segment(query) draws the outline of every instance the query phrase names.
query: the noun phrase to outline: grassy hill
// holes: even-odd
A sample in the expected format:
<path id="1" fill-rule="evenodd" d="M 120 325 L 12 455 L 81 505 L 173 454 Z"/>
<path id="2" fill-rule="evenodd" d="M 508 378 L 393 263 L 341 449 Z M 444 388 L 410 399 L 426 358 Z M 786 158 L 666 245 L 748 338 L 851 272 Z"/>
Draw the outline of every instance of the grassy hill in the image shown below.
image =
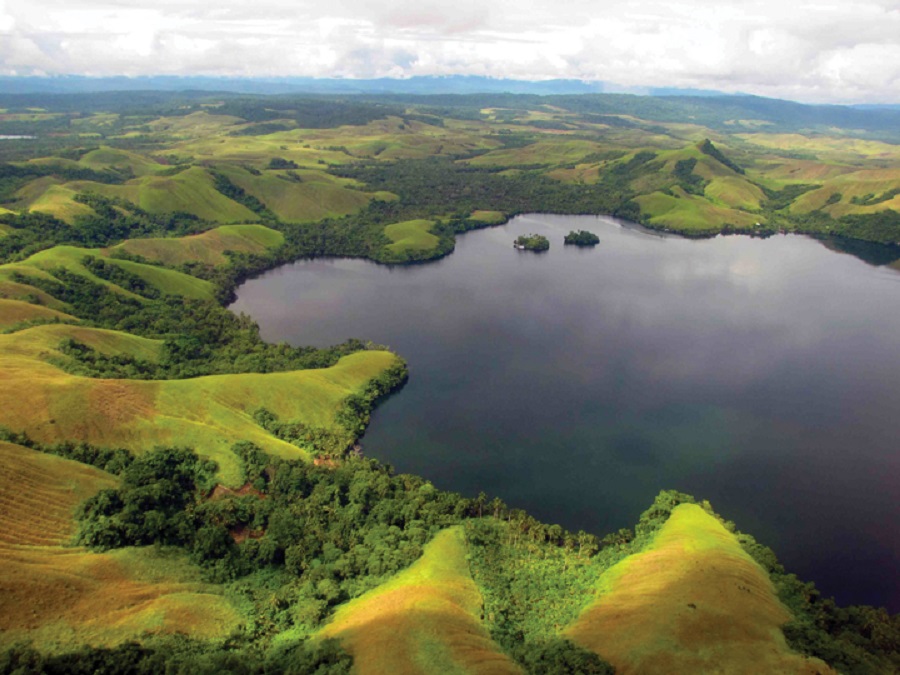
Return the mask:
<path id="1" fill-rule="evenodd" d="M 618 563 L 600 577 L 596 601 L 565 631 L 573 640 L 603 656 L 615 666 L 617 673 L 664 673 L 670 675 L 717 671 L 731 673 L 834 673 L 822 662 L 792 653 L 779 628 L 791 618 L 787 609 L 779 602 L 769 577 L 719 522 L 696 504 L 681 504 L 674 511 L 647 549 Z"/>
<path id="2" fill-rule="evenodd" d="M 229 447 L 239 440 L 251 440 L 273 455 L 285 457 L 309 457 L 307 451 L 273 436 L 254 421 L 252 413 L 262 406 L 285 420 L 298 421 L 318 428 L 333 429 L 338 405 L 345 397 L 362 389 L 368 382 L 398 360 L 389 352 L 367 351 L 349 355 L 330 368 L 281 373 L 222 375 L 170 381 L 110 380 L 73 376 L 41 359 L 63 335 L 73 335 L 96 347 L 99 340 L 90 340 L 88 329 L 60 326 L 43 326 L 0 337 L 0 375 L 6 382 L 20 382 L 18 387 L 4 387 L 0 393 L 0 424 L 25 433 L 42 442 L 56 442 L 69 439 L 110 447 L 123 447 L 137 451 L 148 450 L 158 445 L 185 445 L 219 462 L 222 481 L 233 486 L 240 480 L 237 462 Z M 108 337 L 107 344 L 116 351 L 153 351 L 154 343 L 122 333 L 103 332 L 97 338 Z"/>
<path id="3" fill-rule="evenodd" d="M 239 625 L 240 617 L 215 586 L 201 582 L 198 570 L 190 565 L 183 554 L 166 554 L 149 549 L 127 549 L 99 555 L 69 545 L 74 532 L 73 511 L 80 502 L 102 489 L 115 486 L 114 478 L 89 466 L 0 441 L 0 461 L 5 469 L 0 474 L 0 559 L 0 646 L 5 647 L 24 640 L 34 640 L 48 650 L 65 651 L 86 643 L 107 647 L 150 633 L 178 633 L 203 638 L 224 637 Z"/>
<path id="4" fill-rule="evenodd" d="M 521 669 L 500 651 L 480 623 L 481 597 L 470 575 L 466 558 L 466 543 L 461 527 L 441 531 L 427 546 L 421 558 L 410 567 L 385 584 L 340 607 L 333 619 L 321 632 L 321 637 L 338 637 L 355 659 L 355 672 L 361 675 L 431 673 L 522 673 Z"/>
<path id="5" fill-rule="evenodd" d="M 48 275 L 57 268 L 61 268 L 131 297 L 138 297 L 134 294 L 109 281 L 99 278 L 86 268 L 83 262 L 84 256 L 103 256 L 104 252 L 98 249 L 86 249 L 70 246 L 57 246 L 39 252 L 20 262 L 0 265 L 0 279 L 10 279 L 14 271 L 27 275 L 41 274 Z M 142 279 L 163 293 L 199 299 L 211 299 L 215 292 L 210 282 L 173 270 L 146 264 L 109 258 L 108 262 Z"/>
<path id="6" fill-rule="evenodd" d="M 229 258 L 224 254 L 228 251 L 248 253 L 261 253 L 267 250 L 276 248 L 284 242 L 284 234 L 261 225 L 224 225 L 199 234 L 184 237 L 131 239 L 108 249 L 106 253 L 122 250 L 128 253 L 142 257 L 152 262 L 156 262 L 171 266 L 176 266 L 192 262 L 197 262 L 216 266 L 226 264 Z"/>

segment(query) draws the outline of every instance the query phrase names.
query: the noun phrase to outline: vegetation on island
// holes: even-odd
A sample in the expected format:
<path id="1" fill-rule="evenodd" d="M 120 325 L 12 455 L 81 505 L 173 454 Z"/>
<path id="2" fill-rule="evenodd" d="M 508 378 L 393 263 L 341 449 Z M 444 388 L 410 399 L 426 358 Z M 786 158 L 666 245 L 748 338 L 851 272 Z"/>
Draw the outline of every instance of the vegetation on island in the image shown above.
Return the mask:
<path id="1" fill-rule="evenodd" d="M 569 245 L 573 245 L 581 247 L 591 247 L 597 245 L 601 239 L 595 234 L 585 230 L 581 230 L 577 231 L 570 231 L 564 238 L 564 244 Z"/>
<path id="2" fill-rule="evenodd" d="M 550 246 L 549 239 L 543 235 L 535 234 L 528 235 L 520 235 L 514 242 L 514 247 L 521 250 L 527 250 L 539 252 L 548 250 Z"/>
<path id="3" fill-rule="evenodd" d="M 677 659 L 704 654 L 722 664 L 751 662 L 755 643 L 778 668 L 803 663 L 821 672 L 870 673 L 900 670 L 900 619 L 873 607 L 839 607 L 780 566 L 772 552 L 687 495 L 663 491 L 632 529 L 609 534 L 566 531 L 488 496 L 449 493 L 361 454 L 356 444 L 378 402 L 407 381 L 403 356 L 357 338 L 325 349 L 264 342 L 254 321 L 225 309 L 240 281 L 287 262 L 317 256 L 356 256 L 392 265 L 428 261 L 453 252 L 456 235 L 529 211 L 613 215 L 690 236 L 800 232 L 880 245 L 879 265 L 900 260 L 900 160 L 893 112 L 793 107 L 742 97 L 699 101 L 618 96 L 447 96 L 330 99 L 146 93 L 85 96 L 0 96 L 0 134 L 37 137 L 4 141 L 0 178 L 0 452 L 3 463 L 0 527 L 0 672 L 331 673 L 393 671 L 466 672 L 488 663 L 494 672 L 605 672 L 639 667 L 654 654 Z M 682 643 L 689 623 L 729 622 L 736 639 L 703 630 L 704 646 Z M 635 629 L 625 636 L 609 612 L 627 607 Z M 535 234 L 516 241 L 532 251 L 549 248 L 548 239 Z M 597 243 L 584 231 L 568 234 L 565 243 Z M 754 593 L 734 594 L 734 574 Z M 708 563 L 722 575 L 691 572 Z M 642 583 L 655 592 L 634 599 Z"/>

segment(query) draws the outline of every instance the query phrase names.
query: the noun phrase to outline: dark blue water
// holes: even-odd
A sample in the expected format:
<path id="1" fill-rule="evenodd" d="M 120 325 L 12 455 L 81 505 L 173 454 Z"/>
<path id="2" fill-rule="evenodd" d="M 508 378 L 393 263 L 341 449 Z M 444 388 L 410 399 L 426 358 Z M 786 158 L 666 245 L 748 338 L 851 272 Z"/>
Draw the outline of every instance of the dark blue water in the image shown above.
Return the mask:
<path id="1" fill-rule="evenodd" d="M 696 241 L 656 234 L 604 217 L 521 216 L 505 226 L 463 235 L 450 258 L 422 266 L 390 268 L 356 260 L 316 260 L 286 266 L 243 284 L 233 309 L 253 315 L 267 340 L 324 346 L 355 336 L 391 346 L 410 362 L 410 384 L 379 408 L 363 441 L 367 454 L 432 480 L 439 487 L 473 495 L 482 490 L 547 521 L 601 534 L 632 525 L 660 489 L 678 489 L 710 500 L 718 512 L 775 549 L 787 568 L 844 603 L 868 603 L 900 610 L 900 300 L 900 273 L 834 252 L 807 237 L 778 236 L 763 240 L 735 236 Z M 516 235 L 534 231 L 550 237 L 552 250 L 543 254 L 515 251 L 511 244 Z M 602 243 L 590 251 L 562 246 L 563 234 L 579 227 L 597 232 Z"/>

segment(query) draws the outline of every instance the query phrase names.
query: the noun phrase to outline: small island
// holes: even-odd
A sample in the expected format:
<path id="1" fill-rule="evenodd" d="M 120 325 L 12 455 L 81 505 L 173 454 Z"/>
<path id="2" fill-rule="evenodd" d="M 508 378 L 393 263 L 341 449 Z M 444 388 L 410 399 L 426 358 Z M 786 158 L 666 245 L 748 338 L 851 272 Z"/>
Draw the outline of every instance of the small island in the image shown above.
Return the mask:
<path id="1" fill-rule="evenodd" d="M 550 244 L 548 239 L 542 235 L 534 234 L 529 235 L 520 235 L 514 242 L 514 247 L 520 250 L 545 251 L 549 249 Z"/>
<path id="2" fill-rule="evenodd" d="M 564 245 L 575 245 L 581 247 L 591 247 L 597 245 L 600 241 L 598 236 L 591 232 L 585 230 L 573 231 L 566 235 L 564 239 Z"/>

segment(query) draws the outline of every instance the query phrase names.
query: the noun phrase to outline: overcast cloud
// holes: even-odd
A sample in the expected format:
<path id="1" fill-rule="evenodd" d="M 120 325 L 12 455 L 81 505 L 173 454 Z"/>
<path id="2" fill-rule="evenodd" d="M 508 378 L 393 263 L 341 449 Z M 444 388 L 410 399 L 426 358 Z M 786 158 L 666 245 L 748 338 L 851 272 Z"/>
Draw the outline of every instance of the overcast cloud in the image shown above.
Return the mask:
<path id="1" fill-rule="evenodd" d="M 617 3 L 594 0 L 419 0 L 239 1 L 159 0 L 152 2 L 117 0 L 0 0 L 0 74 L 299 76 L 368 78 L 424 75 L 469 74 L 518 79 L 568 78 L 614 82 L 626 87 L 697 87 L 819 102 L 900 102 L 900 2 L 883 0 L 789 2 L 785 0 L 702 1 L 698 0 L 623 0 Z"/>

